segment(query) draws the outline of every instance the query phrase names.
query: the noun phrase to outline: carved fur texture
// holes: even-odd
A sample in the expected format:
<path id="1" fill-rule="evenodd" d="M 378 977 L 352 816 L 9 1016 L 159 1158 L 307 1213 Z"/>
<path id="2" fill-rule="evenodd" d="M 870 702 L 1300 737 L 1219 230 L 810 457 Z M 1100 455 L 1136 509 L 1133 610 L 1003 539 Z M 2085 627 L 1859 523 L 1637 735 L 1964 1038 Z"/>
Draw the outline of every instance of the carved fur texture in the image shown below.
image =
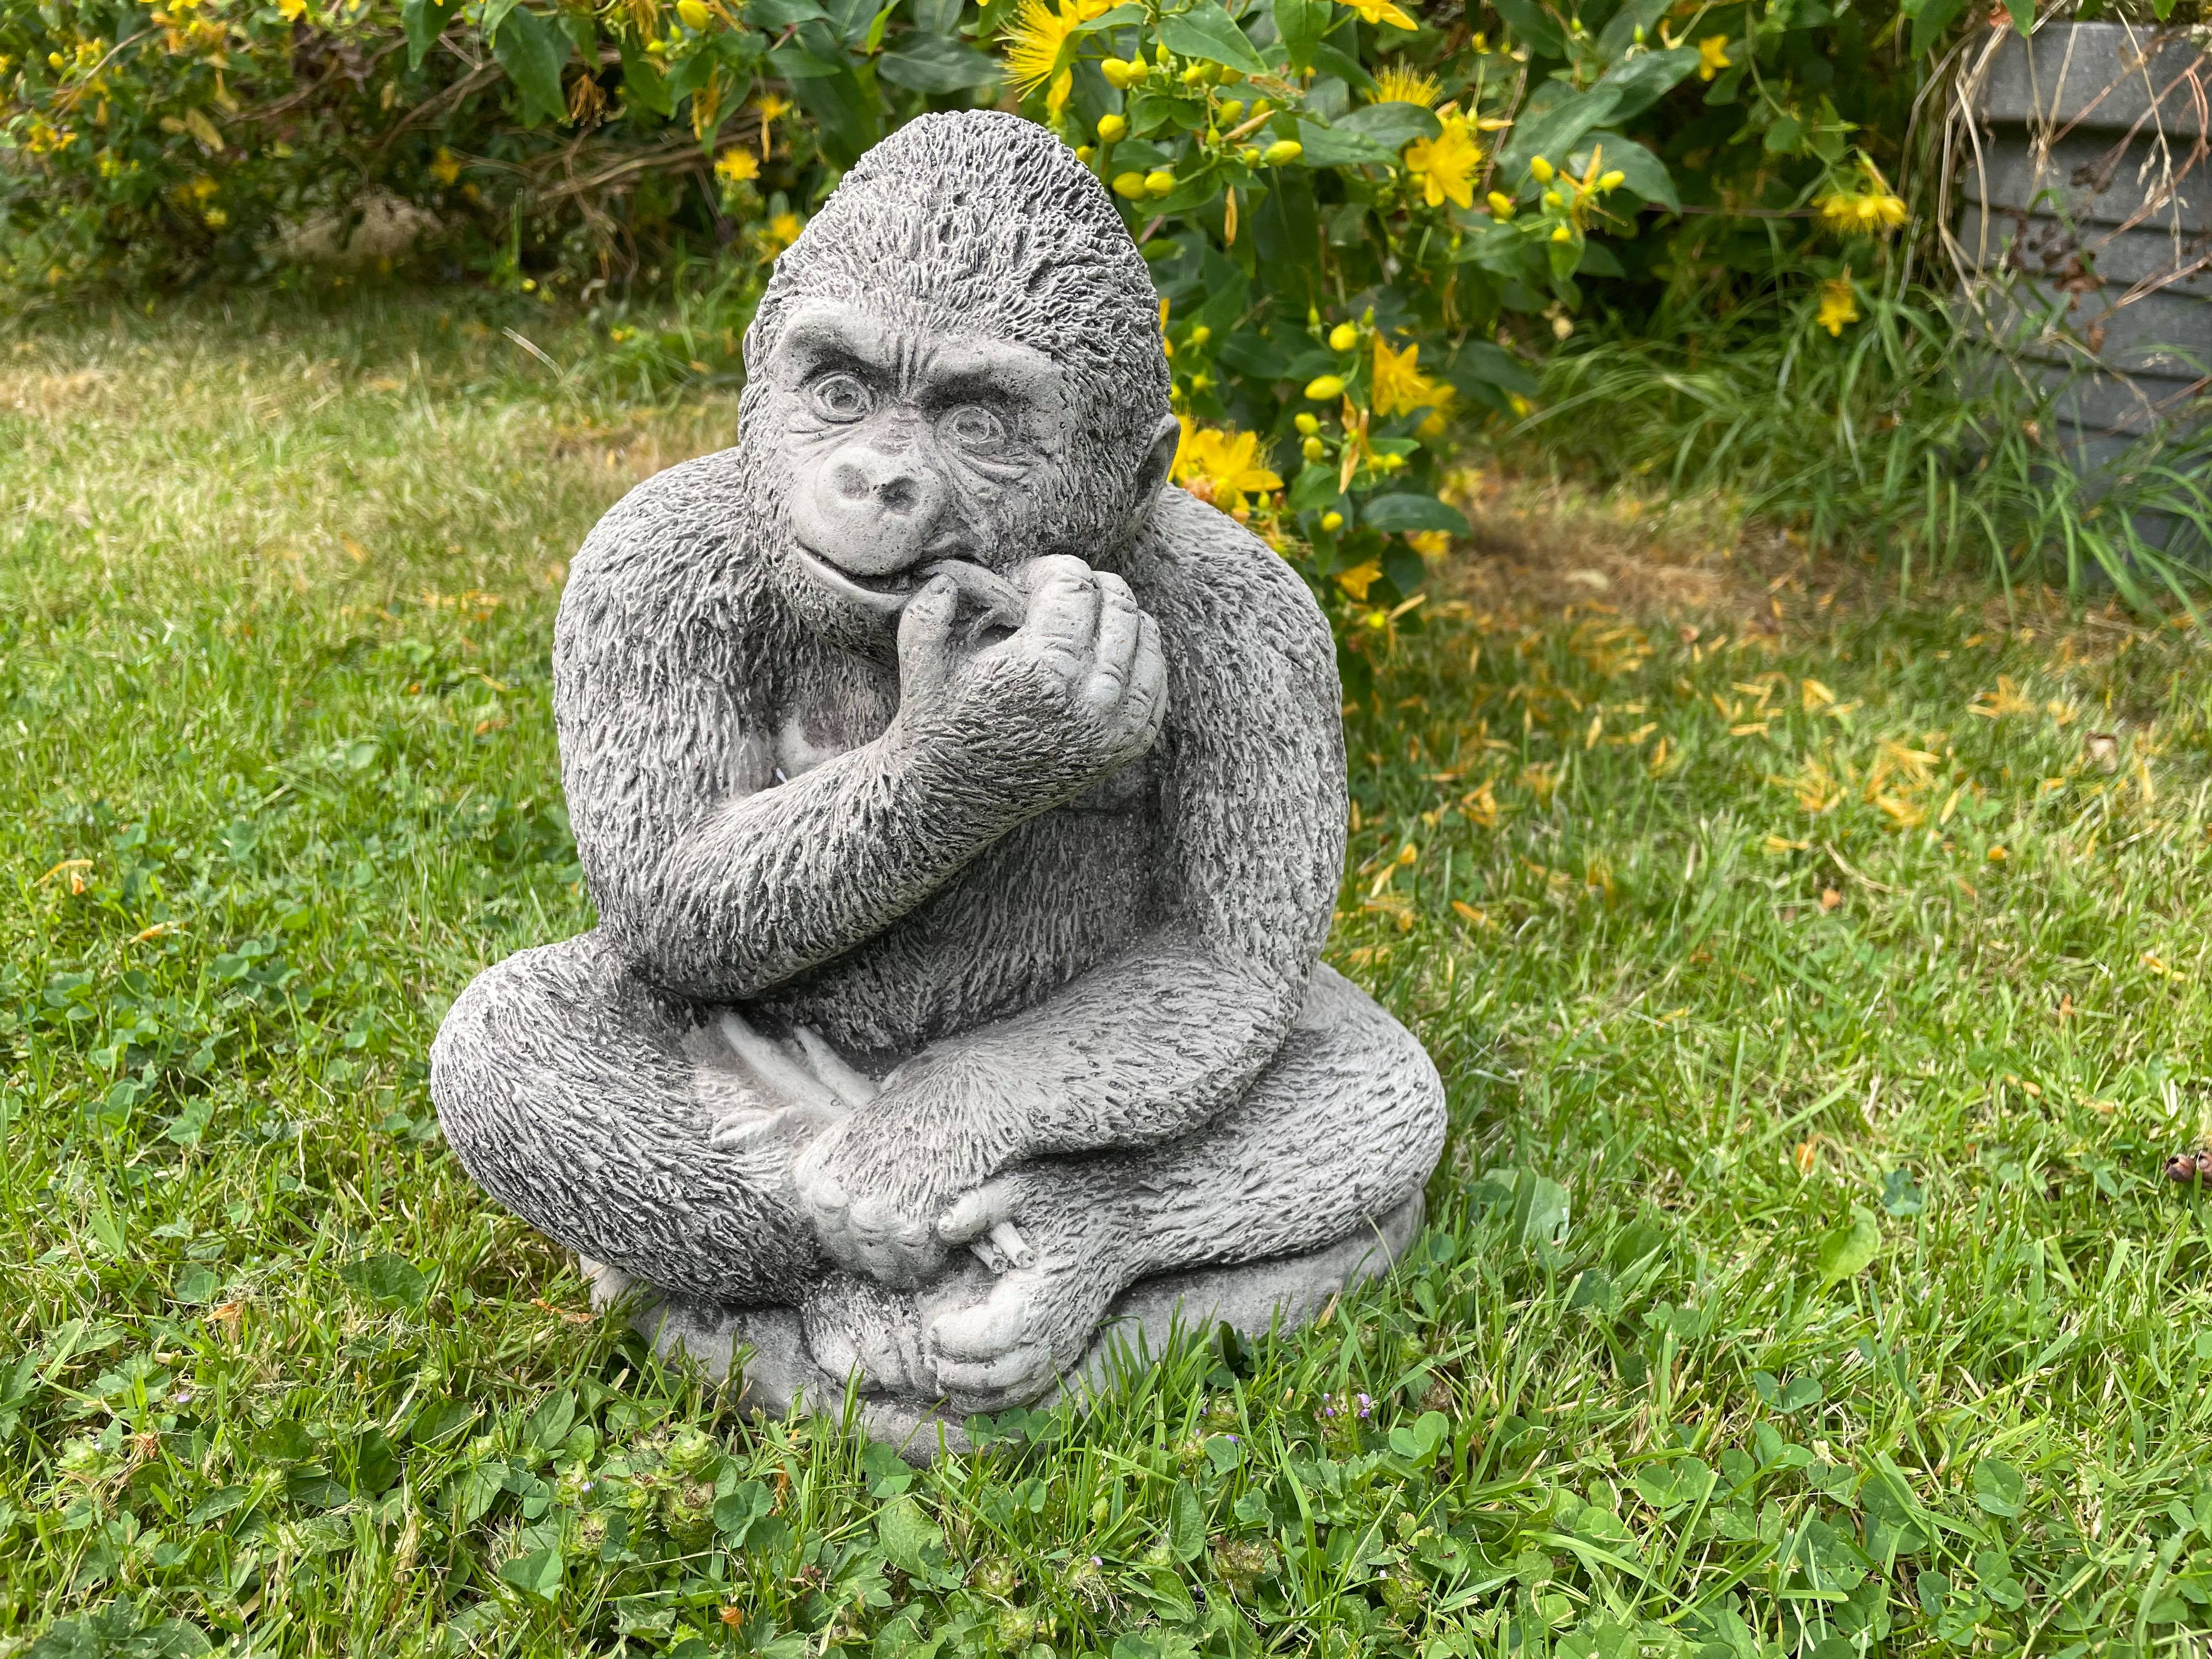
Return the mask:
<path id="1" fill-rule="evenodd" d="M 919 120 L 867 156 L 781 263 L 750 336 L 739 443 L 648 480 L 605 515 L 573 563 L 556 631 L 554 697 L 567 799 L 599 927 L 489 969 L 457 1000 L 433 1048 L 432 1087 L 450 1143 L 488 1191 L 562 1243 L 666 1292 L 738 1305 L 800 1305 L 817 1358 L 860 1366 L 872 1385 L 984 1408 L 1040 1394 L 1081 1349 L 1114 1294 L 1144 1274 L 1318 1249 L 1389 1211 L 1425 1181 L 1443 1145 L 1443 1089 L 1420 1045 L 1355 988 L 1316 966 L 1340 874 L 1346 805 L 1338 683 L 1328 626 L 1296 574 L 1241 526 L 1146 474 L 1168 389 L 1150 283 L 1111 201 L 1057 139 L 1015 117 L 988 113 Z M 1063 377 L 1074 418 L 1038 445 L 1037 492 L 999 501 L 978 486 L 970 556 L 1018 585 L 1054 556 L 1126 582 L 1166 669 L 1165 711 L 1145 753 L 1106 760 L 1029 658 L 976 652 L 955 683 L 924 682 L 915 647 L 831 611 L 797 558 L 789 501 L 811 478 L 796 385 L 778 378 L 778 330 L 840 306 L 921 357 L 942 340 L 1006 340 L 1042 352 Z M 1030 1251 L 978 1272 L 951 1216 L 1006 1222 Z"/>

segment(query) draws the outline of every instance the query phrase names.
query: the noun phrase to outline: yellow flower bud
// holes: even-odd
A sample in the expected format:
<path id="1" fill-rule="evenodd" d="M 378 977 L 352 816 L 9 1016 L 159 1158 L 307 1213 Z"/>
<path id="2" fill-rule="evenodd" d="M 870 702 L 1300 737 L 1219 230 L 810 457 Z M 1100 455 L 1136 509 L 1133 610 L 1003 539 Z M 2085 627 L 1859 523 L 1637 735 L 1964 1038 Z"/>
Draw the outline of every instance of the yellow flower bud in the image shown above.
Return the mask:
<path id="1" fill-rule="evenodd" d="M 1345 386 L 1344 378 L 1333 374 L 1326 374 L 1312 380 L 1304 389 L 1304 396 L 1310 400 L 1318 402 L 1332 402 L 1342 395 Z"/>
<path id="2" fill-rule="evenodd" d="M 1380 470 L 1387 473 L 1393 473 L 1403 468 L 1406 459 L 1401 454 L 1393 453 L 1382 455 L 1376 459 L 1376 465 Z"/>
<path id="3" fill-rule="evenodd" d="M 1487 196 L 1487 204 L 1494 217 L 1499 220 L 1510 219 L 1515 210 L 1515 205 L 1511 199 L 1501 191 L 1492 191 Z"/>
<path id="4" fill-rule="evenodd" d="M 1097 125 L 1097 135 L 1101 143 L 1110 144 L 1117 142 L 1126 135 L 1128 125 L 1125 117 L 1118 113 L 1109 113 L 1101 118 Z"/>
<path id="5" fill-rule="evenodd" d="M 1176 181 L 1172 173 L 1164 169 L 1156 169 L 1144 176 L 1143 187 L 1146 192 L 1154 197 L 1164 197 L 1175 188 Z"/>
<path id="6" fill-rule="evenodd" d="M 1077 146 L 1075 154 L 1079 161 L 1087 164 L 1091 161 L 1095 153 L 1094 149 L 1089 145 Z"/>
<path id="7" fill-rule="evenodd" d="M 1194 61 L 1186 65 L 1181 78 L 1184 84 L 1191 86 L 1202 84 L 1211 78 L 1211 66 L 1204 63 Z"/>
<path id="8" fill-rule="evenodd" d="M 1303 145 L 1297 140 L 1279 140 L 1267 145 L 1262 153 L 1262 158 L 1269 166 L 1282 166 L 1296 161 L 1303 156 Z"/>
<path id="9" fill-rule="evenodd" d="M 1548 183 L 1555 177 L 1555 170 L 1547 159 L 1540 155 L 1532 160 L 1530 166 L 1531 173 L 1539 183 Z"/>
<path id="10" fill-rule="evenodd" d="M 1224 125 L 1233 126 L 1242 118 L 1245 109 L 1243 101 L 1237 100 L 1224 100 L 1218 105 L 1217 111 L 1219 120 Z"/>
<path id="11" fill-rule="evenodd" d="M 1301 412 L 1295 416 L 1295 428 L 1303 435 L 1310 437 L 1317 434 L 1320 428 L 1319 419 L 1309 412 Z"/>
<path id="12" fill-rule="evenodd" d="M 1341 528 L 1344 523 L 1344 518 L 1340 512 L 1333 509 L 1324 513 L 1320 521 L 1321 526 L 1325 532 L 1333 532 Z"/>
<path id="13" fill-rule="evenodd" d="M 1146 182 L 1143 174 L 1132 171 L 1116 175 L 1112 182 L 1112 188 L 1115 193 L 1127 199 L 1133 200 L 1146 194 Z"/>
<path id="14" fill-rule="evenodd" d="M 1544 206 L 1557 210 L 1564 206 L 1564 199 L 1558 191 L 1546 191 L 1541 198 Z"/>
<path id="15" fill-rule="evenodd" d="M 1607 171 L 1598 179 L 1598 186 L 1601 191 L 1609 193 L 1618 189 L 1626 182 L 1626 173 L 1618 169 Z"/>
<path id="16" fill-rule="evenodd" d="M 693 30 L 704 30 L 712 21 L 712 14 L 702 0 L 677 0 L 677 12 L 682 21 Z"/>
<path id="17" fill-rule="evenodd" d="M 1566 243 L 1572 241 L 1572 233 L 1569 226 L 1563 224 L 1555 227 L 1549 239 L 1554 243 Z"/>
<path id="18" fill-rule="evenodd" d="M 1261 160 L 1261 152 L 1257 147 L 1248 145 L 1239 147 L 1237 153 L 1237 158 L 1240 162 L 1249 167 L 1259 164 Z"/>
<path id="19" fill-rule="evenodd" d="M 1136 78 L 1129 64 L 1121 60 L 1109 58 L 1100 64 L 1101 74 L 1109 85 L 1118 90 L 1126 90 Z"/>
<path id="20" fill-rule="evenodd" d="M 1191 389 L 1194 392 L 1202 392 L 1211 388 L 1214 382 L 1210 374 L 1201 372 L 1193 376 L 1189 383 Z"/>
<path id="21" fill-rule="evenodd" d="M 1255 118 L 1269 113 L 1273 106 L 1270 100 L 1262 98 L 1254 100 L 1250 106 L 1249 113 Z"/>
<path id="22" fill-rule="evenodd" d="M 1328 343 L 1331 349 L 1340 352 L 1351 350 L 1358 343 L 1358 331 L 1354 325 L 1347 322 L 1337 325 L 1329 334 Z"/>
<path id="23" fill-rule="evenodd" d="M 1194 347 L 1202 346 L 1211 340 L 1212 335 L 1210 326 L 1201 324 L 1192 328 L 1189 337 L 1189 343 Z"/>
<path id="24" fill-rule="evenodd" d="M 1303 457 L 1309 462 L 1319 462 L 1326 453 L 1326 447 L 1319 436 L 1307 436 L 1301 446 Z"/>

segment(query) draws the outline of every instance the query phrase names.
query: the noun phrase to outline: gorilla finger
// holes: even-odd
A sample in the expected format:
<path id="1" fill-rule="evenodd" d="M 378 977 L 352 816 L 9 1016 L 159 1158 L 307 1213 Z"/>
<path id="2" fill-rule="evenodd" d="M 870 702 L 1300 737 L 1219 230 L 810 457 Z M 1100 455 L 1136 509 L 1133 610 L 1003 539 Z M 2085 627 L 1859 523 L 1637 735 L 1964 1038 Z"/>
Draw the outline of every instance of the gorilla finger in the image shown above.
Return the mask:
<path id="1" fill-rule="evenodd" d="M 1010 1179 L 991 1181 L 965 1194 L 949 1209 L 937 1224 L 937 1236 L 949 1243 L 961 1243 L 977 1238 L 1000 1223 L 1012 1220 L 1018 1212 L 1018 1183 Z"/>
<path id="2" fill-rule="evenodd" d="M 1123 600 L 1117 602 L 1103 589 L 1103 580 L 1119 582 L 1119 578 L 1102 578 L 1102 600 L 1093 669 L 1081 696 L 1086 710 L 1100 719 L 1108 716 L 1121 702 L 1141 646 L 1143 615 L 1123 586 Z"/>
<path id="3" fill-rule="evenodd" d="M 1018 1349 L 1002 1358 L 977 1365 L 939 1360 L 936 1366 L 938 1384 L 959 1404 L 976 1409 L 988 1409 L 1030 1399 L 1047 1387 L 1055 1372 L 1049 1346 L 1041 1343 Z"/>
<path id="4" fill-rule="evenodd" d="M 988 1361 L 1029 1342 L 1028 1295 L 1021 1286 L 1002 1280 L 990 1296 L 978 1304 L 940 1316 L 930 1328 L 929 1342 L 933 1351 L 950 1359 L 970 1362 Z"/>
<path id="5" fill-rule="evenodd" d="M 1129 673 L 1127 689 L 1121 707 L 1121 720 L 1127 730 L 1141 737 L 1146 747 L 1164 719 L 1168 701 L 1168 678 L 1164 658 L 1159 647 L 1157 625 L 1148 615 L 1142 618 L 1141 637 Z"/>
<path id="6" fill-rule="evenodd" d="M 1032 599 L 1046 581 L 1055 579 L 1090 581 L 1094 574 L 1091 567 L 1081 559 L 1073 555 L 1047 555 L 1030 561 L 1015 574 L 1016 584 Z"/>
<path id="7" fill-rule="evenodd" d="M 1091 656 L 1098 621 L 1098 592 L 1087 570 L 1081 578 L 1054 576 L 1035 589 L 1025 623 L 1014 638 L 1025 641 L 1034 653 L 1072 677 L 1087 665 Z"/>

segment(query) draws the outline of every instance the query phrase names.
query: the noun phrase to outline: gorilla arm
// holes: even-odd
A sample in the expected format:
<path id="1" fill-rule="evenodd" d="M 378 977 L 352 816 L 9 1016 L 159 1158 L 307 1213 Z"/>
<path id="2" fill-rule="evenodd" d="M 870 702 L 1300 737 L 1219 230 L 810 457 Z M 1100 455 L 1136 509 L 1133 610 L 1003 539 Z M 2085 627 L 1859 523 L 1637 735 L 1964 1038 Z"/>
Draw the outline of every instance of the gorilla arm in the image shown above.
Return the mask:
<path id="1" fill-rule="evenodd" d="M 921 1283 L 943 1257 L 935 1224 L 960 1197 L 1000 1172 L 1039 1157 L 1159 1143 L 1197 1130 L 1237 1099 L 1279 1048 L 1301 1007 L 1340 877 L 1345 810 L 1339 687 L 1328 629 L 1300 581 L 1276 556 L 1224 515 L 1167 491 L 1131 574 L 1157 618 L 1167 648 L 1170 684 L 1162 920 L 1123 952 L 1019 1015 L 939 1043 L 893 1073 L 877 1099 L 821 1136 L 799 1161 L 798 1189 L 830 1255 L 889 1284 Z"/>
<path id="2" fill-rule="evenodd" d="M 1034 583 L 1023 626 L 995 647 L 965 657 L 950 645 L 959 597 L 951 582 L 938 579 L 910 602 L 899 627 L 900 712 L 880 735 L 779 786 L 769 743 L 778 699 L 763 671 L 809 647 L 766 592 L 769 574 L 738 549 L 690 544 L 699 534 L 662 518 L 641 489 L 605 520 L 580 555 L 564 599 L 556 647 L 556 698 L 572 826 L 601 916 L 627 957 L 654 984 L 702 1001 L 738 1001 L 855 946 L 906 914 L 1014 823 L 1061 802 L 1152 744 L 1163 708 L 1157 646 L 1144 637 L 1156 677 L 1134 676 L 1103 718 L 1054 742 L 1047 708 L 1080 692 L 1097 611 L 1096 595 L 1066 580 Z M 685 466 L 647 489 L 682 489 Z M 1128 652 L 1137 649 L 1133 600 Z"/>

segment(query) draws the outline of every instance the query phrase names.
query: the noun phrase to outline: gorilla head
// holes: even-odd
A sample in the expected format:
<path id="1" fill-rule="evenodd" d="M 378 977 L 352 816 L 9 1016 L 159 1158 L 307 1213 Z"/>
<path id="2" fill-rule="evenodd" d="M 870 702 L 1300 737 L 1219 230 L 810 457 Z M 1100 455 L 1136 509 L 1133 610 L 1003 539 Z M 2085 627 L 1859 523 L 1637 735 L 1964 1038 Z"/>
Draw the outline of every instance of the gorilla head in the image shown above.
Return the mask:
<path id="1" fill-rule="evenodd" d="M 923 116 L 869 152 L 779 263 L 747 337 L 740 441 L 774 522 L 761 526 L 765 548 L 793 565 L 787 588 L 808 623 L 840 644 L 882 654 L 901 608 L 927 568 L 943 564 L 972 592 L 1040 556 L 1066 552 L 1109 569 L 1158 494 L 1173 456 L 1176 435 L 1150 274 L 1105 191 L 1066 147 L 1044 129 L 1008 113 Z"/>

